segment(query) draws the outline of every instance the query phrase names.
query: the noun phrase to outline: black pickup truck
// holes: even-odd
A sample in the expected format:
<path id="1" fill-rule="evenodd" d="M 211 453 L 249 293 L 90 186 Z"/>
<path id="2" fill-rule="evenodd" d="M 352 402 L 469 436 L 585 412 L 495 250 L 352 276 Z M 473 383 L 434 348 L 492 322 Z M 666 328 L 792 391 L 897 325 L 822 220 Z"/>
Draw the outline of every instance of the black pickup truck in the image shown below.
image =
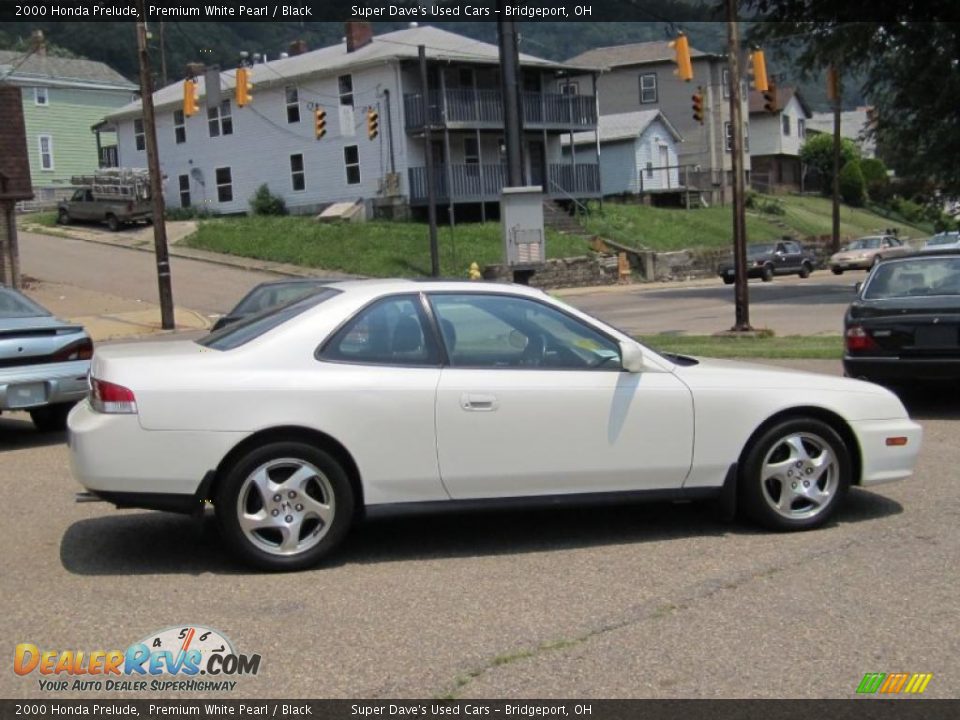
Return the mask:
<path id="1" fill-rule="evenodd" d="M 749 244 L 746 249 L 747 278 L 760 278 L 765 282 L 771 281 L 775 275 L 797 274 L 802 278 L 807 278 L 813 271 L 816 259 L 798 243 L 790 240 L 781 240 L 776 242 Z M 730 255 L 718 265 L 718 274 L 726 284 L 732 284 L 735 279 L 734 257 Z"/>

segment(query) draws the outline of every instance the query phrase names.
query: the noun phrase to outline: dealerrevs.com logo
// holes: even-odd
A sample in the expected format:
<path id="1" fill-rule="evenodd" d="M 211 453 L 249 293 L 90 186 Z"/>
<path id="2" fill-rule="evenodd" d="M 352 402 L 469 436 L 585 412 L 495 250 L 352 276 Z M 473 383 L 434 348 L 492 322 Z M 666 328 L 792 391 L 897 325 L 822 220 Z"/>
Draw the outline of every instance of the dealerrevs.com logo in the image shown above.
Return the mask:
<path id="1" fill-rule="evenodd" d="M 237 676 L 255 675 L 259 672 L 261 656 L 236 653 L 229 639 L 216 630 L 195 625 L 168 628 L 152 634 L 122 650 L 47 650 L 30 643 L 20 643 L 15 647 L 14 672 L 21 676 L 36 676 L 40 691 L 164 691 L 231 691 L 237 686 Z"/>

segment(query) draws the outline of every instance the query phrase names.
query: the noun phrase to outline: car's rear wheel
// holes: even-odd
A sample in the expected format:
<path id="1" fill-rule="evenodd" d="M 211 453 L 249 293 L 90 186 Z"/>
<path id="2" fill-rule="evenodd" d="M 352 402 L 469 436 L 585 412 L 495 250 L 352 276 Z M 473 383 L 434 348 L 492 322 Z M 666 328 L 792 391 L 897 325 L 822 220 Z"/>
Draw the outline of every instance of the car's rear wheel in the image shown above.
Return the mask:
<path id="1" fill-rule="evenodd" d="M 270 570 L 300 570 L 314 565 L 333 550 L 345 537 L 354 516 L 354 495 L 349 478 L 340 464 L 328 453 L 301 442 L 282 441 L 269 443 L 246 454 L 227 471 L 215 494 L 216 515 L 225 541 L 241 560 L 258 568 Z"/>
<path id="2" fill-rule="evenodd" d="M 57 222 L 62 225 L 69 225 L 71 222 L 71 218 L 68 211 L 65 209 L 60 209 L 58 213 Z"/>
<path id="3" fill-rule="evenodd" d="M 106 217 L 106 220 L 108 228 L 111 232 L 116 232 L 120 229 L 121 225 L 117 217 L 111 214 Z"/>
<path id="4" fill-rule="evenodd" d="M 808 263 L 804 261 L 798 274 L 801 279 L 809 278 L 812 272 L 812 266 Z"/>
<path id="5" fill-rule="evenodd" d="M 730 276 L 723 276 L 723 282 L 728 285 L 730 285 L 734 283 L 734 277 Z"/>
<path id="6" fill-rule="evenodd" d="M 844 271 L 842 268 L 836 267 L 831 267 L 831 272 L 836 275 L 842 275 Z"/>
<path id="7" fill-rule="evenodd" d="M 71 409 L 75 403 L 63 403 L 34 408 L 29 411 L 30 416 L 33 423 L 38 430 L 42 432 L 53 432 L 65 430 L 67 425 L 67 417 Z"/>
<path id="8" fill-rule="evenodd" d="M 769 282 L 773 280 L 774 276 L 774 271 L 773 267 L 769 265 L 765 265 L 762 270 L 761 274 L 761 278 L 763 282 Z"/>
<path id="9" fill-rule="evenodd" d="M 804 530 L 820 526 L 827 521 L 841 503 L 849 488 L 852 465 L 849 452 L 842 438 L 830 425 L 813 418 L 796 418 L 778 423 L 766 431 L 746 450 L 738 485 L 741 509 L 753 521 L 768 528 L 778 530 Z"/>

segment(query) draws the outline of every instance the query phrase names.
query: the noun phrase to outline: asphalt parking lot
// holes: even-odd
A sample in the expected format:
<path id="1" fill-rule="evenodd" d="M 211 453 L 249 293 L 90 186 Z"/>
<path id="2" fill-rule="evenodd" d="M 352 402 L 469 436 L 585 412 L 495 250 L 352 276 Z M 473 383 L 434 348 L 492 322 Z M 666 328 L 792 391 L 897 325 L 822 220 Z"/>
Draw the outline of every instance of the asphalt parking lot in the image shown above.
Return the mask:
<path id="1" fill-rule="evenodd" d="M 0 464 L 7 520 L 2 525 L 0 628 L 10 659 L 15 643 L 30 642 L 44 649 L 119 650 L 164 627 L 198 624 L 221 630 L 239 651 L 263 656 L 259 676 L 240 678 L 236 689 L 222 697 L 619 697 L 851 697 L 865 672 L 933 672 L 925 697 L 957 697 L 960 615 L 954 568 L 960 549 L 958 395 L 936 392 L 910 394 L 907 405 L 925 428 L 925 443 L 914 480 L 852 492 L 847 508 L 828 528 L 783 536 L 719 521 L 707 505 L 662 505 L 384 520 L 358 527 L 332 565 L 299 574 L 252 574 L 231 562 L 211 522 L 142 511 L 117 511 L 105 503 L 74 504 L 65 437 L 37 434 L 24 414 L 0 416 Z M 21 678 L 9 670 L 0 674 L 0 697 L 138 697 L 133 693 L 42 693 L 35 674 Z M 839 361 L 791 361 L 794 366 L 839 374 Z"/>

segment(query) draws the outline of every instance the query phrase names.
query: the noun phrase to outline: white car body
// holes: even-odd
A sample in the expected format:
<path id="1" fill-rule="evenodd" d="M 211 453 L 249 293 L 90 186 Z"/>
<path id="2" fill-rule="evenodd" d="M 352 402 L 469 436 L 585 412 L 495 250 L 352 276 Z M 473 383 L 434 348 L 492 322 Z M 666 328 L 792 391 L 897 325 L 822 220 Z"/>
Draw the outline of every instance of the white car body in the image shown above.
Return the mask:
<path id="1" fill-rule="evenodd" d="M 678 497 L 717 493 L 758 429 L 780 413 L 799 412 L 832 420 L 852 440 L 855 471 L 850 484 L 867 485 L 909 477 L 921 445 L 921 428 L 910 420 L 899 398 L 882 387 L 857 380 L 707 359 L 688 366 L 658 354 L 611 327 L 531 288 L 479 283 L 392 281 L 351 281 L 333 284 L 341 292 L 246 344 L 223 352 L 185 341 L 98 347 L 90 375 L 131 389 L 136 398 L 136 414 L 104 414 L 82 401 L 68 418 L 74 477 L 89 491 L 124 506 L 198 510 L 232 450 L 252 438 L 284 428 L 301 428 L 330 438 L 350 454 L 362 489 L 362 502 L 368 511 L 422 503 L 651 491 Z M 515 368 L 408 367 L 327 362 L 314 356 L 325 339 L 370 302 L 393 294 L 503 293 L 537 301 L 577 319 L 643 355 L 641 372 Z M 906 438 L 903 445 L 890 446 L 890 437 Z"/>

